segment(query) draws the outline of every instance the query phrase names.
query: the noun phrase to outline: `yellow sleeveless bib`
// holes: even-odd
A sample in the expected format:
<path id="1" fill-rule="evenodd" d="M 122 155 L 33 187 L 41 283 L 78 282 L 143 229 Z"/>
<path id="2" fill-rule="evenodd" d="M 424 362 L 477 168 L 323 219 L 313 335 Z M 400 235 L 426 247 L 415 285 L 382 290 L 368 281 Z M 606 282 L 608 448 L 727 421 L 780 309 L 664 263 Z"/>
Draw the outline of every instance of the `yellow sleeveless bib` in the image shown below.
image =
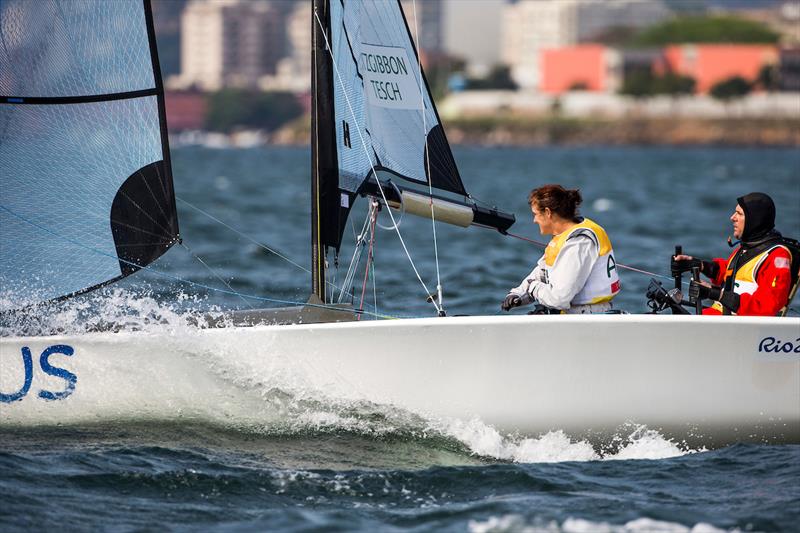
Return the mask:
<path id="1" fill-rule="evenodd" d="M 584 286 L 576 295 L 571 303 L 575 305 L 592 304 L 610 301 L 621 289 L 611 242 L 606 232 L 600 225 L 585 217 L 582 222 L 574 226 L 569 230 L 554 236 L 546 247 L 544 256 L 547 267 L 553 267 L 561 250 L 568 239 L 576 232 L 582 230 L 589 230 L 595 237 L 599 246 L 598 257 Z"/>

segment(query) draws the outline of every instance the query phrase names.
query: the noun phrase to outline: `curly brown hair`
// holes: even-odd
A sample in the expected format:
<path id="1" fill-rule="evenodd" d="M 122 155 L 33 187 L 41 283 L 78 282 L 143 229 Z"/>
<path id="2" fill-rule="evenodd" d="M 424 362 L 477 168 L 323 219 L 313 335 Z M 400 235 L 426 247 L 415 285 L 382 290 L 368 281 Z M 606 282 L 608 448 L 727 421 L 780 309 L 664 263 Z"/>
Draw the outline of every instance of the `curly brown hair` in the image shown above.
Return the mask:
<path id="1" fill-rule="evenodd" d="M 528 196 L 528 204 L 533 207 L 535 205 L 539 209 L 549 208 L 555 214 L 564 219 L 576 221 L 580 220 L 580 216 L 578 212 L 578 207 L 582 202 L 582 198 L 579 189 L 566 189 L 562 186 L 557 184 L 548 184 L 543 186 L 533 189 Z"/>

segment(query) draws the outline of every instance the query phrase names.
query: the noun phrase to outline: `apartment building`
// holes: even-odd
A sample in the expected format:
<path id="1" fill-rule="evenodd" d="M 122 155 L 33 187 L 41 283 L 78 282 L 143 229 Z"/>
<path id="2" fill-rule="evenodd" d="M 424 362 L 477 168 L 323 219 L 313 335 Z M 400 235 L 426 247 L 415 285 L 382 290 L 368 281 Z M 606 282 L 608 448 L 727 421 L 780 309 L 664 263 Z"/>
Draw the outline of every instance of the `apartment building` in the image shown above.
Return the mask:
<path id="1" fill-rule="evenodd" d="M 276 1 L 222 0 L 193 0 L 186 6 L 181 19 L 181 74 L 169 81 L 172 87 L 181 88 L 195 87 L 203 90 L 214 91 L 224 87 L 257 88 L 262 77 L 275 74 L 279 60 L 286 56 L 286 16 L 288 8 L 295 7 L 292 3 Z"/>
<path id="2" fill-rule="evenodd" d="M 568 46 L 590 41 L 612 28 L 643 28 L 670 17 L 671 12 L 662 0 L 520 0 L 505 7 L 503 26 L 502 59 L 511 69 L 512 76 L 521 88 L 539 90 L 541 83 L 540 51 L 544 49 Z"/>

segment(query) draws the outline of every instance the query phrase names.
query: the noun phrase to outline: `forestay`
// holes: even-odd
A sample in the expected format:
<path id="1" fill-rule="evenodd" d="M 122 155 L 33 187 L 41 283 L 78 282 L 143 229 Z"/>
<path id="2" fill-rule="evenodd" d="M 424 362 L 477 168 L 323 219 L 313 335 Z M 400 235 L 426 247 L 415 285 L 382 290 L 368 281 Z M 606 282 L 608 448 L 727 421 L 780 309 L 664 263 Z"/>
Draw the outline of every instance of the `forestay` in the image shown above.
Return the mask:
<path id="1" fill-rule="evenodd" d="M 0 5 L 0 190 L 0 289 L 19 306 L 84 292 L 125 276 L 152 262 L 178 240 L 178 228 L 164 117 L 163 90 L 156 51 L 149 0 L 4 0 Z"/>

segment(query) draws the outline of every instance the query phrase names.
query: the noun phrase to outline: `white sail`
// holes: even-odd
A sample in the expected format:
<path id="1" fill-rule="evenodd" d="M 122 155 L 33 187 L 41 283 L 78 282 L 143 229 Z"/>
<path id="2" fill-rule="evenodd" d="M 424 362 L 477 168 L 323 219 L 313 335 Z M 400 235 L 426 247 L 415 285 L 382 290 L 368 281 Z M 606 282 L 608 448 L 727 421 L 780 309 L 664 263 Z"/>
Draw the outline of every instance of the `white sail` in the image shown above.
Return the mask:
<path id="1" fill-rule="evenodd" d="M 378 0 L 369 2 L 332 0 L 330 4 L 330 29 L 334 71 L 333 85 L 337 150 L 339 161 L 339 185 L 343 190 L 355 192 L 372 169 L 386 171 L 410 181 L 428 185 L 429 179 L 434 188 L 466 194 L 422 73 L 417 54 L 399 3 L 395 0 Z M 431 157 L 426 158 L 426 145 Z"/>

